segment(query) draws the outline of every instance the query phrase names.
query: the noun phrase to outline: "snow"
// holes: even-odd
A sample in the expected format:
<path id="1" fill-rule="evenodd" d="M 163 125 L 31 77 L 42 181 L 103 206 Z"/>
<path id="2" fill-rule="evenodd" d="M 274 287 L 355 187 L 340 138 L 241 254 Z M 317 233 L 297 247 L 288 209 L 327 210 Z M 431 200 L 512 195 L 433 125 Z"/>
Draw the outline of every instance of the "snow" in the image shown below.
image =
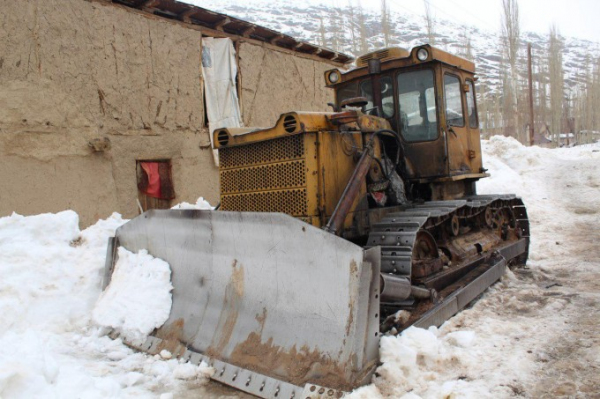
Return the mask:
<path id="1" fill-rule="evenodd" d="M 199 197 L 195 204 L 192 204 L 185 202 L 180 203 L 172 207 L 171 209 L 187 209 L 208 210 L 212 210 L 214 209 L 209 202 L 204 199 L 203 197 Z"/>
<path id="2" fill-rule="evenodd" d="M 120 339 L 113 340 L 105 335 L 106 329 L 95 326 L 91 319 L 92 311 L 100 296 L 108 238 L 125 221 L 116 213 L 81 232 L 78 215 L 71 210 L 58 213 L 29 216 L 14 215 L 0 218 L 0 291 L 0 398 L 20 399 L 57 397 L 62 398 L 95 398 L 122 397 L 151 398 L 175 393 L 204 384 L 212 370 L 204 364 L 197 366 L 174 359 L 163 360 L 159 355 L 154 357 L 135 352 L 124 345 Z M 161 273 L 164 279 L 167 272 L 163 265 Z M 145 325 L 140 332 L 145 333 L 149 327 Z M 164 306 L 161 310 L 164 317 Z"/>
<path id="3" fill-rule="evenodd" d="M 600 262 L 594 257 L 579 263 L 573 260 L 574 254 L 597 247 L 600 205 L 600 145 L 559 149 L 525 147 L 512 138 L 495 136 L 483 143 L 484 163 L 493 175 L 477 183 L 479 193 L 515 193 L 524 199 L 531 223 L 532 239 L 528 266 L 525 270 L 508 271 L 501 281 L 486 292 L 479 301 L 448 321 L 439 329 L 433 327 L 428 330 L 409 328 L 398 336 L 386 336 L 381 339 L 380 352 L 382 365 L 378 368 L 372 384 L 354 391 L 349 398 L 505 398 L 523 395 L 536 398 L 556 384 L 552 393 L 570 392 L 575 397 L 587 397 L 586 389 L 597 392 L 600 381 L 595 374 L 588 382 L 580 376 L 564 381 L 551 377 L 546 385 L 542 383 L 549 362 L 559 357 L 553 353 L 556 344 L 582 328 L 576 326 L 581 307 L 571 303 L 573 294 L 584 296 L 580 288 L 573 288 L 573 293 L 557 281 L 566 270 L 572 282 L 575 269 L 590 273 L 597 278 Z M 590 242 L 569 238 L 569 226 L 579 226 Z M 600 367 L 600 356 L 589 355 L 584 366 L 592 371 Z M 573 362 L 557 366 L 576 370 Z M 591 324 L 597 323 L 599 312 L 596 308 Z M 574 352 L 583 349 L 577 344 L 567 350 Z M 597 291 L 590 290 L 589 296 L 598 300 Z"/>
<path id="4" fill-rule="evenodd" d="M 161 327 L 168 318 L 172 304 L 171 291 L 172 291 L 170 266 L 164 261 L 149 255 L 147 251 L 143 250 L 135 254 L 122 247 L 118 247 L 118 259 L 110 283 L 97 302 L 92 314 L 93 321 L 96 325 L 113 329 L 120 333 L 120 336 L 133 343 L 142 344 L 151 332 L 156 328 Z"/>
<path id="5" fill-rule="evenodd" d="M 527 268 L 510 271 L 474 304 L 437 328 L 424 329 L 410 328 L 398 336 L 384 336 L 381 340 L 381 364 L 371 384 L 354 391 L 350 398 L 468 398 L 551 397 L 560 396 L 589 397 L 598 391 L 600 358 L 597 324 L 600 319 L 600 249 L 597 244 L 600 236 L 600 144 L 558 149 L 525 147 L 509 137 L 494 137 L 482 143 L 485 166 L 493 175 L 477 183 L 479 193 L 515 193 L 523 198 L 528 210 L 532 235 L 530 255 Z M 109 291 L 101 296 L 101 284 L 108 238 L 125 221 L 117 213 L 80 232 L 78 217 L 73 211 L 27 217 L 14 214 L 0 220 L 0 398 L 79 397 L 83 398 L 126 397 L 157 398 L 189 397 L 193 395 L 218 396 L 223 392 L 204 385 L 212 370 L 205 365 L 197 366 L 176 359 L 166 350 L 155 356 L 134 352 L 120 341 L 106 337 L 106 328 L 97 326 L 92 319 L 141 338 L 151 329 L 163 322 L 170 299 L 161 298 L 156 315 L 141 314 L 136 322 L 133 317 L 135 301 L 149 301 L 131 293 L 131 281 L 111 287 L 118 294 L 130 293 L 134 298 L 108 301 Z M 168 296 L 168 265 L 143 253 L 133 254 L 120 251 L 120 267 L 131 269 L 124 279 L 135 276 L 141 265 L 156 265 L 156 270 L 145 270 L 150 288 Z M 182 204 L 179 209 L 208 208 L 207 202 L 200 198 L 196 204 Z M 124 308 L 109 312 L 103 307 L 111 302 Z M 121 279 L 115 271 L 113 283 Z"/>

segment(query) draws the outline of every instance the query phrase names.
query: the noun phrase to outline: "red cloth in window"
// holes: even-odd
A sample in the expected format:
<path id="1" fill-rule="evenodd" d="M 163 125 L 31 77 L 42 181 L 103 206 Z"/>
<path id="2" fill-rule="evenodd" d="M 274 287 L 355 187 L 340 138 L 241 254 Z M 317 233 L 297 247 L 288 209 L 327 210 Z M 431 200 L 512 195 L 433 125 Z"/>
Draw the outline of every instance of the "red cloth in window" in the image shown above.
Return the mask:
<path id="1" fill-rule="evenodd" d="M 146 195 L 155 198 L 162 198 L 161 191 L 161 181 L 159 171 L 159 162 L 141 162 L 141 166 L 146 173 L 148 178 L 148 184 L 144 191 Z"/>

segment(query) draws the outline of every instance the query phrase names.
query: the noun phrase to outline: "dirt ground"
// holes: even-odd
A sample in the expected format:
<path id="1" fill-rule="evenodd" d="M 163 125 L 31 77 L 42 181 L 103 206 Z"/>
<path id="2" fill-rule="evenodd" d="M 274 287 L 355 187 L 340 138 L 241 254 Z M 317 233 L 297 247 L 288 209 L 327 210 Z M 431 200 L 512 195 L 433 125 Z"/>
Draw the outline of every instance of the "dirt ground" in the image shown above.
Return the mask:
<path id="1" fill-rule="evenodd" d="M 563 235 L 559 242 L 572 248 L 572 258 L 563 262 L 549 272 L 547 276 L 560 285 L 557 290 L 548 292 L 569 299 L 564 311 L 567 316 L 566 327 L 562 334 L 555 336 L 553 340 L 547 343 L 547 356 L 538 360 L 542 363 L 537 383 L 532 387 L 531 392 L 524 392 L 524 396 L 535 398 L 573 397 L 578 398 L 600 398 L 600 249 L 598 245 L 600 241 L 598 233 L 599 225 L 591 223 L 580 223 L 567 230 L 568 234 Z"/>

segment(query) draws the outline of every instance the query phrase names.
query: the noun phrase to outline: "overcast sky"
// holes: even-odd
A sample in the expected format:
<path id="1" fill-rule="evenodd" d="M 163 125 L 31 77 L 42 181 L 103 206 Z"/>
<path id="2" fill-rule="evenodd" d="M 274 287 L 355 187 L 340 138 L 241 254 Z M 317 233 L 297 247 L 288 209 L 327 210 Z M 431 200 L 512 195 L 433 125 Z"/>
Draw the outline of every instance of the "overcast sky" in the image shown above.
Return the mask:
<path id="1" fill-rule="evenodd" d="M 573 36 L 598 42 L 600 38 L 600 0 L 518 0 L 522 31 L 532 31 L 544 34 L 548 33 L 550 25 L 556 24 L 561 34 L 567 36 Z M 436 18 L 456 20 L 461 23 L 468 24 L 473 24 L 479 27 L 496 31 L 500 30 L 501 10 L 501 0 L 429 0 Z M 400 12 L 422 17 L 424 13 L 424 0 L 388 0 L 391 9 Z M 372 0 L 368 1 L 360 0 L 363 7 L 380 8 L 380 1 Z M 343 5 L 348 2 L 344 0 L 336 0 L 337 5 Z"/>

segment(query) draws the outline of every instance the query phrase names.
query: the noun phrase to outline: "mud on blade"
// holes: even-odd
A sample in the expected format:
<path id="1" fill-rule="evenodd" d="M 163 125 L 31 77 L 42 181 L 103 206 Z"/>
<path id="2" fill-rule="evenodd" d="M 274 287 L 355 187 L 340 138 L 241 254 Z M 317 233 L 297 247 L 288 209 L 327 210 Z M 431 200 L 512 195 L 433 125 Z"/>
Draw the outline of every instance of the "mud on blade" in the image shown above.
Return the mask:
<path id="1" fill-rule="evenodd" d="M 112 243 L 107 265 L 108 277 L 115 262 L 115 247 L 122 246 L 133 252 L 146 248 L 149 253 L 168 262 L 172 269 L 173 303 L 169 319 L 140 349 L 152 353 L 165 349 L 195 361 L 205 360 L 217 369 L 214 379 L 263 397 L 296 397 L 318 393 L 311 384 L 346 391 L 367 382 L 378 360 L 379 266 L 379 248 L 365 251 L 360 247 L 284 214 L 224 212 L 192 210 L 148 211 L 119 228 Z"/>

